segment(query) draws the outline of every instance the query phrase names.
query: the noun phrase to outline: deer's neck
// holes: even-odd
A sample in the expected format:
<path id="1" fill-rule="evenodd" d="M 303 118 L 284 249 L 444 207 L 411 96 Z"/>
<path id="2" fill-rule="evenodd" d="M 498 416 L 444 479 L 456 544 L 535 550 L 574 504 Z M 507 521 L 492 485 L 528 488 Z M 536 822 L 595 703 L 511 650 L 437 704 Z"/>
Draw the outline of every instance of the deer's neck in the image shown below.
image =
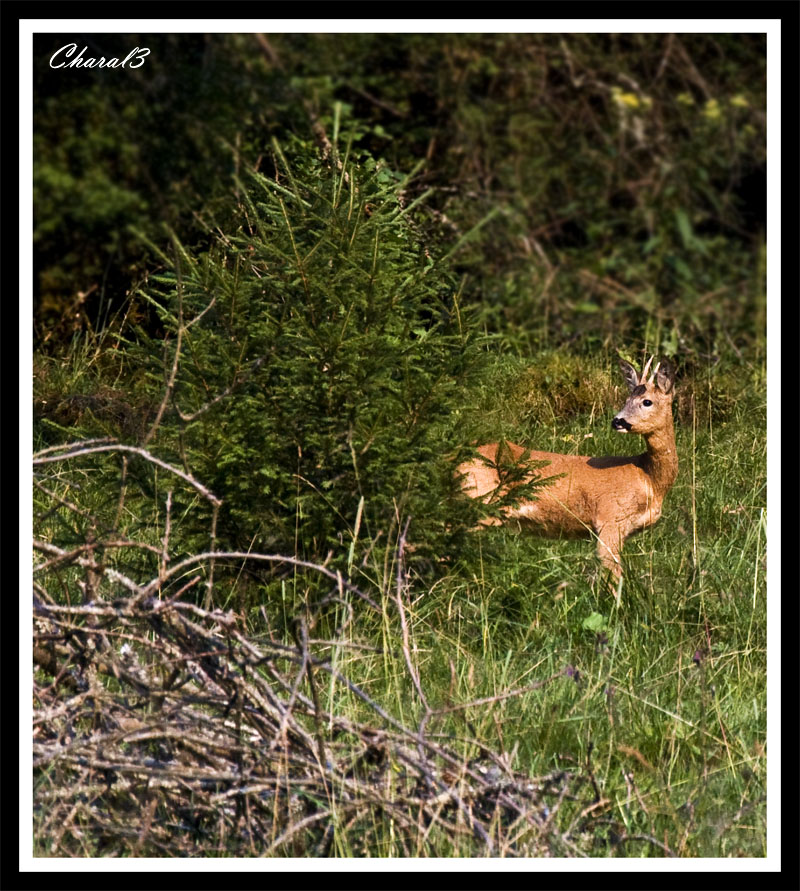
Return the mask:
<path id="1" fill-rule="evenodd" d="M 663 498 L 675 481 L 678 471 L 678 463 L 673 426 L 671 418 L 668 425 L 663 429 L 645 436 L 647 451 L 644 457 L 644 467 L 651 479 L 656 495 Z"/>

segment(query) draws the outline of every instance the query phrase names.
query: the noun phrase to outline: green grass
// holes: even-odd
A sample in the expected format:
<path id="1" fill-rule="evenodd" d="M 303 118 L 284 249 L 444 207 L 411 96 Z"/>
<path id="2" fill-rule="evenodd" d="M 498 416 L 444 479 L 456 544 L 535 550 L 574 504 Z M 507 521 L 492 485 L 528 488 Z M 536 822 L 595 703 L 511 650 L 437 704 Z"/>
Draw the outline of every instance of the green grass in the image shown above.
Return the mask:
<path id="1" fill-rule="evenodd" d="M 664 856 L 664 847 L 684 857 L 763 857 L 766 853 L 766 776 L 765 399 L 757 372 L 742 367 L 719 381 L 709 376 L 682 383 L 695 394 L 696 416 L 677 408 L 676 432 L 681 471 L 657 525 L 628 541 L 623 554 L 626 573 L 619 606 L 599 581 L 593 543 L 543 540 L 502 529 L 484 529 L 470 535 L 462 553 L 446 555 L 433 579 L 411 573 L 404 599 L 410 657 L 430 711 L 425 733 L 473 759 L 484 749 L 504 755 L 513 771 L 539 778 L 559 770 L 577 770 L 595 779 L 599 801 L 587 815 L 585 798 L 563 801 L 558 824 L 592 856 Z M 383 604 L 381 616 L 358 609 L 335 645 L 317 644 L 317 651 L 399 722 L 416 728 L 425 710 L 401 649 L 402 629 L 395 599 L 396 564 L 392 548 L 374 549 L 361 536 L 352 580 Z M 516 431 L 531 446 L 600 455 L 641 450 L 641 442 L 613 434 L 608 425 L 615 382 L 600 358 L 554 395 L 566 418 L 560 423 L 523 399 L 492 399 L 494 419 L 510 437 Z M 264 589 L 238 577 L 221 606 L 244 611 L 252 638 L 285 632 L 309 593 L 302 573 Z M 347 819 L 333 817 L 332 856 L 402 856 L 407 849 L 395 834 L 394 824 L 375 814 L 372 829 L 355 832 Z M 116 510 L 117 473 L 75 475 L 82 488 L 63 493 L 98 515 Z M 326 677 L 319 690 L 322 706 L 355 721 L 381 723 L 372 708 L 344 686 Z M 417 839 L 419 856 L 466 856 L 475 851 L 469 838 L 460 847 L 431 827 Z M 86 529 L 63 507 L 45 521 L 47 535 L 79 541 Z M 157 505 L 171 483 L 161 479 L 156 498 L 132 476 L 127 511 L 137 503 Z M 156 511 L 129 531 L 158 545 L 164 517 Z M 581 388 L 582 373 L 595 383 L 597 395 L 570 408 L 570 389 Z M 329 639 L 346 614 L 341 608 L 313 632 L 319 640 Z M 498 379 L 511 391 L 520 384 L 508 365 Z M 183 517 L 176 509 L 171 540 L 179 549 Z M 223 855 L 250 855 L 229 839 Z M 543 681 L 536 689 L 510 696 L 506 693 Z M 50 840 L 36 840 L 46 857 Z"/>
<path id="2" fill-rule="evenodd" d="M 431 708 L 485 698 L 561 673 L 562 677 L 533 692 L 450 714 L 438 724 L 439 732 L 479 740 L 495 751 L 515 752 L 515 767 L 537 776 L 557 767 L 591 764 L 607 808 L 595 827 L 599 857 L 609 833 L 652 836 L 680 855 L 700 857 L 764 856 L 766 852 L 765 806 L 766 760 L 765 451 L 763 394 L 739 398 L 725 418 L 700 430 L 677 426 L 681 472 L 658 524 L 625 544 L 626 573 L 620 606 L 592 579 L 595 562 L 593 543 L 546 541 L 500 529 L 480 530 L 455 571 L 427 591 L 414 590 L 409 611 L 413 649 Z M 350 666 L 381 702 L 392 704 L 392 712 L 411 724 L 420 707 L 401 660 L 356 657 Z M 608 430 L 605 416 L 592 426 L 591 454 L 617 453 L 621 439 Z M 578 443 L 587 419 L 579 416 L 561 430 Z M 397 629 L 388 620 L 383 645 L 396 646 Z M 662 855 L 646 844 L 628 853 Z"/>

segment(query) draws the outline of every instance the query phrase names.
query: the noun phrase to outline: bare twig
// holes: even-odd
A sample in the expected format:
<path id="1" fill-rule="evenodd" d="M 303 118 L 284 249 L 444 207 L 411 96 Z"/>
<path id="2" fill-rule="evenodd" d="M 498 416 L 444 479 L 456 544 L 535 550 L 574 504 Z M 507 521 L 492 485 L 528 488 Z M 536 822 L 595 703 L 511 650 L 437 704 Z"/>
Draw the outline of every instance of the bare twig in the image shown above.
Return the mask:
<path id="1" fill-rule="evenodd" d="M 179 367 L 183 335 L 185 327 L 183 317 L 183 291 L 181 267 L 179 260 L 179 252 L 177 248 L 177 244 L 173 239 L 173 248 L 175 256 L 175 264 L 177 279 L 177 313 L 178 323 L 174 358 L 163 396 L 152 425 L 142 442 L 142 446 L 147 446 L 154 436 L 161 422 L 165 410 L 175 386 Z"/>
<path id="2" fill-rule="evenodd" d="M 143 448 L 120 444 L 110 444 L 85 447 L 80 443 L 73 443 L 74 448 L 62 454 L 43 457 L 49 449 L 36 454 L 33 459 L 32 465 L 36 466 L 70 459 L 96 453 L 111 452 L 120 452 L 137 455 L 154 464 L 174 474 L 188 483 L 214 505 L 222 504 L 220 500 L 204 486 L 187 473 L 157 458 Z"/>
<path id="3" fill-rule="evenodd" d="M 406 542 L 406 537 L 411 517 L 408 517 L 398 540 L 397 555 L 396 586 L 395 600 L 398 606 L 398 612 L 400 617 L 402 633 L 402 648 L 407 668 L 422 703 L 425 708 L 427 714 L 430 710 L 425 695 L 422 689 L 418 673 L 412 662 L 409 641 L 409 631 L 403 601 L 403 592 L 405 587 L 404 570 L 404 554 Z"/>

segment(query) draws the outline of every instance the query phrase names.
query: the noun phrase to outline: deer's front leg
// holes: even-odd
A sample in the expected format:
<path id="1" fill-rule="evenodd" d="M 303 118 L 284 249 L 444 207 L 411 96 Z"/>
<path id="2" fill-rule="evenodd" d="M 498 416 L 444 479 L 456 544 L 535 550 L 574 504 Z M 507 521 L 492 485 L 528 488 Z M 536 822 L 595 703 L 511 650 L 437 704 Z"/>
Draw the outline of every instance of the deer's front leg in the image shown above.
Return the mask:
<path id="1" fill-rule="evenodd" d="M 619 530 L 615 527 L 605 527 L 597 531 L 598 538 L 596 551 L 598 557 L 601 562 L 611 573 L 615 579 L 619 579 L 622 574 L 622 568 L 620 559 L 621 541 Z"/>

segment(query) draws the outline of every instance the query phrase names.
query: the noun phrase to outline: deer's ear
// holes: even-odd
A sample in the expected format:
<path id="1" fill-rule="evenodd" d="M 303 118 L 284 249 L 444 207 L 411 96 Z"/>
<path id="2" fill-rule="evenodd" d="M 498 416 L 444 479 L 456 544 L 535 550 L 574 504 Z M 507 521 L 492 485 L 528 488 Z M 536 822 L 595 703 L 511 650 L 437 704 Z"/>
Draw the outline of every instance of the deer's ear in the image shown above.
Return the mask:
<path id="1" fill-rule="evenodd" d="M 638 374 L 633 366 L 625 360 L 620 360 L 620 368 L 630 391 L 639 385 L 639 379 Z"/>
<path id="2" fill-rule="evenodd" d="M 676 373 L 675 369 L 669 361 L 665 359 L 661 362 L 655 378 L 655 382 L 659 389 L 666 394 L 672 390 L 674 383 Z"/>

